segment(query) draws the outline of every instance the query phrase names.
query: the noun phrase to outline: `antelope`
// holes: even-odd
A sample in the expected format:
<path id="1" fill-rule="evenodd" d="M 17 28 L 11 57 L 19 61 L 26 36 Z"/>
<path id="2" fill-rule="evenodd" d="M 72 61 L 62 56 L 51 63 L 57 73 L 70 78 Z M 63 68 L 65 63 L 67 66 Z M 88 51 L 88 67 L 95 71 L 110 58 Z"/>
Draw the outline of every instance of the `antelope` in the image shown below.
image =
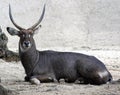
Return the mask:
<path id="1" fill-rule="evenodd" d="M 18 35 L 16 36 L 20 37 L 19 44 L 19 53 L 22 65 L 23 65 L 26 74 L 25 81 L 27 81 L 34 84 L 39 84 L 43 82 L 59 82 L 61 78 L 65 80 L 65 82 L 72 83 L 73 81 L 73 83 L 77 80 L 81 81 L 81 78 L 84 84 L 90 84 L 99 85 L 104 84 L 111 81 L 112 80 L 112 76 L 104 64 L 100 60 L 93 56 L 88 55 L 74 52 L 64 52 L 48 50 L 44 51 L 38 51 L 36 48 L 35 42 L 33 38 L 34 34 L 35 34 L 36 30 L 38 30 L 40 26 L 40 24 L 44 16 L 45 12 L 45 5 L 44 5 L 42 13 L 39 19 L 34 25 L 27 29 L 20 27 L 22 26 L 17 25 L 13 18 L 11 11 L 11 7 L 9 4 L 9 15 L 10 19 L 13 24 L 18 30 L 14 29 L 15 28 L 8 27 L 6 28 L 9 34 L 12 35 Z"/>

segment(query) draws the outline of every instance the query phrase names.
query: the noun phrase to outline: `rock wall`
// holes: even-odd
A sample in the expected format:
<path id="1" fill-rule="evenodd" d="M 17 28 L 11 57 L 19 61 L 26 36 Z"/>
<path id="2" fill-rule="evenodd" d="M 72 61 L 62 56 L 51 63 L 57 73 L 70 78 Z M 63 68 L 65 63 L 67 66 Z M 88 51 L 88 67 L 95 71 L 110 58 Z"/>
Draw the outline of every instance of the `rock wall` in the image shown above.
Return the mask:
<path id="1" fill-rule="evenodd" d="M 12 49 L 18 49 L 18 37 L 13 37 L 8 34 L 6 30 L 6 26 L 14 27 L 9 19 L 8 12 L 8 7 L 9 3 L 11 4 L 13 16 L 16 22 L 17 23 L 23 27 L 27 28 L 33 25 L 39 18 L 40 14 L 41 14 L 44 3 L 46 3 L 46 11 L 45 16 L 41 24 L 42 28 L 40 29 L 38 34 L 34 37 L 37 45 L 37 48 L 43 49 L 64 50 L 72 50 L 91 49 L 116 50 L 120 50 L 120 1 L 118 0 L 1 0 L 0 3 L 0 24 L 3 30 L 7 35 L 9 39 L 8 47 Z"/>

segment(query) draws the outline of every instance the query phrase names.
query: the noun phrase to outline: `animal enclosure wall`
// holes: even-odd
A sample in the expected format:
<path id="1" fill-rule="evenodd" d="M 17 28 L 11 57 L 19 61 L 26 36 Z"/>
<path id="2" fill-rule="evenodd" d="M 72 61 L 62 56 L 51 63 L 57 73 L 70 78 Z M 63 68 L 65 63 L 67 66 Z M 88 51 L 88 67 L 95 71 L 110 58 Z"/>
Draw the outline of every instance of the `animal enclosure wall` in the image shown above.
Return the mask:
<path id="1" fill-rule="evenodd" d="M 9 39 L 8 47 L 12 49 L 18 49 L 18 40 L 19 38 L 14 36 L 14 37 L 11 36 L 7 33 L 6 28 L 7 26 L 14 27 L 9 19 L 8 11 L 8 7 L 9 3 L 11 4 L 13 16 L 17 24 L 18 24 L 23 27 L 27 28 L 33 25 L 38 20 L 43 8 L 44 3 L 46 2 L 46 10 L 44 18 L 41 24 L 42 28 L 38 31 L 40 32 L 34 36 L 36 42 L 37 48 L 42 49 L 64 50 L 72 50 L 91 49 L 120 50 L 120 0 L 0 0 L 0 25 L 8 37 Z"/>

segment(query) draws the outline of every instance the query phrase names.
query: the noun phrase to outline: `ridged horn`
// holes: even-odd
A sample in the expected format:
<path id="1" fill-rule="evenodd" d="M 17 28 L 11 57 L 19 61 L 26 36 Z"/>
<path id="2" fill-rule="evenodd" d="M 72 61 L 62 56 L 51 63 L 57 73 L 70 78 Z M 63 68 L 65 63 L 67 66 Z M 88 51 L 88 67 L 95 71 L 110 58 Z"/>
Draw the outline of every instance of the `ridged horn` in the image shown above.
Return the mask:
<path id="1" fill-rule="evenodd" d="M 44 4 L 44 7 L 41 15 L 37 23 L 34 24 L 34 25 L 29 28 L 30 29 L 34 30 L 41 22 L 44 16 L 45 12 L 45 8 L 46 4 Z"/>
<path id="2" fill-rule="evenodd" d="M 20 26 L 16 24 L 14 20 L 11 12 L 11 7 L 9 3 L 9 15 L 10 19 L 14 25 L 14 26 L 20 30 L 25 29 Z"/>

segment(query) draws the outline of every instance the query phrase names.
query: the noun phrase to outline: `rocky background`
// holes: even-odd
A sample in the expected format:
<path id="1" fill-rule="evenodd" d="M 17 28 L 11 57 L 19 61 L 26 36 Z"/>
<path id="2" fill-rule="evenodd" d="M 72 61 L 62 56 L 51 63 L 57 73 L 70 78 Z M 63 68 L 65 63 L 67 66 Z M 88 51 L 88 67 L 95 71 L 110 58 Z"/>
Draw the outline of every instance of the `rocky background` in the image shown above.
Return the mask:
<path id="1" fill-rule="evenodd" d="M 9 50 L 7 45 L 8 43 L 8 38 L 4 32 L 3 33 L 1 27 L 0 29 L 0 58 L 4 60 L 9 62 L 14 61 L 19 61 L 20 60 L 18 52 L 14 52 Z"/>

